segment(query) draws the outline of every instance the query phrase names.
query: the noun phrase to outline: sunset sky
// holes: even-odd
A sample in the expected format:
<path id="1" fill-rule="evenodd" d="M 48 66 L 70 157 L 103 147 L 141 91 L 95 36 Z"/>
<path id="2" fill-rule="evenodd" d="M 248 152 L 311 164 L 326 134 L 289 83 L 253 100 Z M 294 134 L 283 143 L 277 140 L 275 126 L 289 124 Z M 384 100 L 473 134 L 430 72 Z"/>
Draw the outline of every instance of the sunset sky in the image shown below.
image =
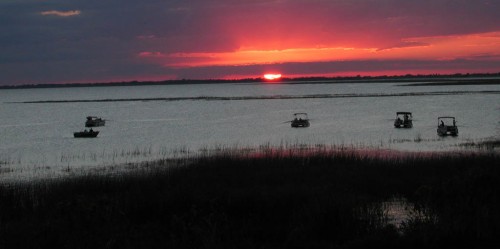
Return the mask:
<path id="1" fill-rule="evenodd" d="M 101 82 L 143 80 L 192 79 L 226 79 L 260 77 L 267 73 L 281 74 L 285 77 L 375 75 L 453 73 L 500 72 L 500 0 L 259 0 L 25 0 L 0 0 L 0 85 L 48 83 Z"/>

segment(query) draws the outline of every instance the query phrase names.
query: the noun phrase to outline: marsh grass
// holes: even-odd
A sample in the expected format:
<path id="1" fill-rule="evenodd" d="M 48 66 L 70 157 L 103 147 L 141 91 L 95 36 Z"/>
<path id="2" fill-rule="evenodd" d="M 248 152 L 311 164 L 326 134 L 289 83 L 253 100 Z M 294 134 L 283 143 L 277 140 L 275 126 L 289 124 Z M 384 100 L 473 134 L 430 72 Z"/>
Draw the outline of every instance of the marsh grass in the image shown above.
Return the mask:
<path id="1" fill-rule="evenodd" d="M 208 148 L 195 154 L 179 152 L 189 156 L 130 165 L 130 170 L 115 174 L 88 173 L 63 178 L 4 184 L 0 186 L 0 248 L 360 248 L 377 247 L 400 248 L 461 247 L 487 247 L 500 245 L 500 175 L 498 154 L 489 153 L 406 153 L 387 150 L 358 149 L 347 146 L 276 146 L 264 145 L 257 148 L 236 148 L 220 147 Z M 385 205 L 396 197 L 411 208 L 412 215 L 398 226 L 390 223 Z"/>

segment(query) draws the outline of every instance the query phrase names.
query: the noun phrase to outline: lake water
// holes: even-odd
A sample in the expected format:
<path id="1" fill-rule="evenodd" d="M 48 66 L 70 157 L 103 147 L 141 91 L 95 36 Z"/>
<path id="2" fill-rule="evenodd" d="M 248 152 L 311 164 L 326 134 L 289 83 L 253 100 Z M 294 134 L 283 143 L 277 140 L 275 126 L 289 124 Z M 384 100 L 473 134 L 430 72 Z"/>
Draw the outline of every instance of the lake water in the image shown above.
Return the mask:
<path id="1" fill-rule="evenodd" d="M 349 145 L 413 151 L 457 150 L 458 144 L 498 137 L 500 133 L 500 85 L 409 86 L 405 83 L 297 84 L 208 84 L 186 85 L 67 88 L 0 90 L 0 180 L 15 179 L 27 179 L 38 176 L 57 175 L 74 168 L 86 169 L 170 157 L 181 151 L 189 150 L 193 152 L 220 147 L 257 147 L 261 145 L 293 145 L 302 144 Z M 73 132 L 83 130 L 85 117 L 90 115 L 101 116 L 107 120 L 106 126 L 95 128 L 101 132 L 96 139 L 73 139 Z M 459 136 L 439 138 L 436 133 L 437 116 L 456 116 L 459 127 Z M 410 129 L 394 129 L 393 122 L 397 111 L 408 111 L 413 113 L 414 127 Z M 288 122 L 296 112 L 307 112 L 312 122 L 309 128 L 291 128 Z M 64 100 L 69 102 L 42 103 L 55 100 Z M 119 100 L 124 101 L 88 101 L 93 100 Z"/>

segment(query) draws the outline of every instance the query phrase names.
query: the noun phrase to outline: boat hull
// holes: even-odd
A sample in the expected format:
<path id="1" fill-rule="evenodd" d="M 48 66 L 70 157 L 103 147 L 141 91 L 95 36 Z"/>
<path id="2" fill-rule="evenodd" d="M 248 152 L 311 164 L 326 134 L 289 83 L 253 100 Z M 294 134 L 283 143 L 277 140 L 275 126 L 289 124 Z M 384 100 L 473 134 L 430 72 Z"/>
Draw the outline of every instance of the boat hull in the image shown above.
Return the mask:
<path id="1" fill-rule="evenodd" d="M 103 120 L 94 120 L 90 121 L 86 121 L 85 123 L 85 127 L 94 127 L 105 126 L 105 121 Z"/>
<path id="2" fill-rule="evenodd" d="M 304 120 L 300 121 L 292 121 L 291 126 L 291 127 L 296 128 L 302 128 L 309 127 L 310 125 L 309 121 L 305 121 Z"/>
<path id="3" fill-rule="evenodd" d="M 74 137 L 77 138 L 93 138 L 97 137 L 97 136 L 99 133 L 99 131 L 91 131 L 93 132 L 89 131 L 84 131 L 80 132 L 74 132 Z"/>
<path id="4" fill-rule="evenodd" d="M 440 136 L 448 136 L 446 135 L 457 136 L 458 134 L 458 128 L 455 126 L 445 126 L 443 127 L 438 127 L 437 130 L 437 134 Z"/>
<path id="5" fill-rule="evenodd" d="M 411 120 L 405 121 L 407 122 L 403 121 L 396 120 L 394 123 L 394 127 L 397 128 L 412 128 L 413 126 L 412 122 Z"/>

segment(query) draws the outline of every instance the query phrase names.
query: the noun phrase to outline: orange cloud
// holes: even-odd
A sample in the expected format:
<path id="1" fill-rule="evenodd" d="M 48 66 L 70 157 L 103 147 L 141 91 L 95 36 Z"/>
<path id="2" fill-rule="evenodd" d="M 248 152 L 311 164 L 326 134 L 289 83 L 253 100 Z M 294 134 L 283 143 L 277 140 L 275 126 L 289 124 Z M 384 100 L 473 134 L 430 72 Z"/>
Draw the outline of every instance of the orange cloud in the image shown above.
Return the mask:
<path id="1" fill-rule="evenodd" d="M 53 15 L 61 17 L 67 17 L 79 15 L 81 14 L 81 11 L 77 10 L 64 11 L 50 10 L 51 11 L 46 11 L 40 12 L 40 14 L 45 16 L 48 15 Z"/>
<path id="2" fill-rule="evenodd" d="M 379 56 L 385 59 L 397 59 L 401 58 L 418 59 L 449 60 L 461 58 L 469 58 L 476 57 L 480 55 L 499 56 L 500 54 L 500 32 L 488 32 L 490 33 L 472 34 L 468 35 L 452 36 L 423 37 L 408 39 L 409 42 L 430 44 L 428 46 L 403 48 L 397 48 L 379 52 Z"/>
<path id="3" fill-rule="evenodd" d="M 293 48 L 278 50 L 254 49 L 248 49 L 242 48 L 234 52 L 206 53 L 179 53 L 165 54 L 165 60 L 161 62 L 166 66 L 177 67 L 188 67 L 236 65 L 271 64 L 293 62 L 311 62 L 334 61 L 361 60 L 387 60 L 391 59 L 424 60 L 448 60 L 460 58 L 470 58 L 480 56 L 500 56 L 500 32 L 490 32 L 477 34 L 450 36 L 418 37 L 404 40 L 399 44 L 389 48 L 337 47 L 327 47 Z M 143 54 L 152 57 L 160 57 L 156 54 Z"/>
<path id="4" fill-rule="evenodd" d="M 139 57 L 154 58 L 162 58 L 166 56 L 163 53 L 159 52 L 153 52 L 147 51 L 143 51 L 138 54 Z"/>
<path id="5" fill-rule="evenodd" d="M 274 50 L 241 50 L 233 52 L 221 53 L 178 53 L 169 55 L 169 59 L 173 59 L 172 62 L 167 63 L 167 65 L 179 67 L 188 66 L 188 67 L 199 66 L 232 65 L 270 64 L 292 62 L 313 62 L 362 58 L 362 55 L 368 51 L 372 51 L 373 49 L 336 48 L 335 48 L 295 48 L 297 49 Z M 197 61 L 189 61 L 188 58 L 198 58 Z M 181 62 L 175 59 L 185 59 Z M 204 60 L 199 60 L 201 57 Z"/>

